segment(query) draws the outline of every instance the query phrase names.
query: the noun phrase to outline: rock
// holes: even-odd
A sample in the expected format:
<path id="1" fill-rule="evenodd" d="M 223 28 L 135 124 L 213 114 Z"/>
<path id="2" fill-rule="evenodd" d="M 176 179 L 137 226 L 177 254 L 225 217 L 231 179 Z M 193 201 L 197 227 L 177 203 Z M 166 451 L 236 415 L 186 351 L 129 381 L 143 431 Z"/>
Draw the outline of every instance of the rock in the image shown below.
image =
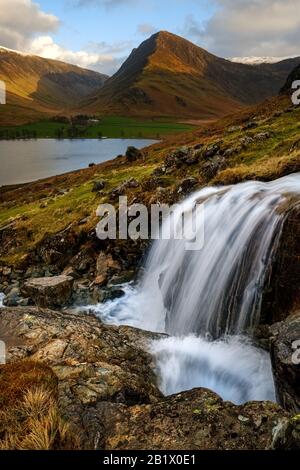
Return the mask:
<path id="1" fill-rule="evenodd" d="M 110 287 L 113 286 L 125 284 L 131 282 L 134 278 L 135 272 L 133 271 L 122 271 L 120 274 L 116 274 L 114 275 L 110 278 L 108 286 Z"/>
<path id="2" fill-rule="evenodd" d="M 260 141 L 264 141 L 270 138 L 271 136 L 270 132 L 261 132 L 257 134 L 254 137 L 254 139 Z"/>
<path id="3" fill-rule="evenodd" d="M 139 185 L 138 181 L 134 178 L 130 178 L 112 191 L 110 195 L 113 199 L 114 198 L 125 195 L 128 188 L 129 189 L 134 189 L 139 187 Z"/>
<path id="4" fill-rule="evenodd" d="M 190 149 L 187 147 L 183 147 L 175 150 L 170 154 L 166 156 L 165 161 L 164 163 L 166 168 L 179 168 L 186 164 L 186 161 L 190 158 L 191 154 L 190 153 Z"/>
<path id="5" fill-rule="evenodd" d="M 69 276 L 62 275 L 58 276 L 30 279 L 25 282 L 21 290 L 23 296 L 31 299 L 35 305 L 42 307 L 60 307 L 69 304 L 72 294 L 73 278 Z"/>
<path id="6" fill-rule="evenodd" d="M 243 130 L 253 129 L 258 127 L 258 124 L 257 123 L 253 121 L 250 121 L 243 126 Z"/>
<path id="7" fill-rule="evenodd" d="M 101 284 L 102 285 L 107 281 L 109 277 L 115 274 L 121 270 L 121 267 L 118 262 L 114 260 L 110 254 L 107 255 L 105 252 L 100 252 L 97 259 L 96 263 L 96 267 L 97 277 L 102 281 L 97 285 Z"/>
<path id="8" fill-rule="evenodd" d="M 209 159 L 215 156 L 220 150 L 220 145 L 218 144 L 211 144 L 213 145 L 209 145 L 203 153 L 203 157 L 206 159 Z"/>
<path id="9" fill-rule="evenodd" d="M 238 153 L 238 150 L 235 148 L 229 148 L 225 150 L 223 155 L 225 156 L 223 157 L 229 157 Z"/>
<path id="10" fill-rule="evenodd" d="M 210 160 L 210 161 L 206 162 L 201 165 L 200 174 L 208 181 L 215 177 L 219 171 L 225 169 L 227 165 L 226 162 L 225 158 L 222 156 L 217 156 Z"/>
<path id="11" fill-rule="evenodd" d="M 5 331 L 10 337 L 7 353 L 7 358 L 10 364 L 23 359 L 41 362 L 51 367 L 58 379 L 58 402 L 63 416 L 76 427 L 78 432 L 83 435 L 83 448 L 93 449 L 103 447 L 103 442 L 99 442 L 99 434 L 102 441 L 106 433 L 98 407 L 103 403 L 104 407 L 110 403 L 131 406 L 161 400 L 161 394 L 157 388 L 155 375 L 152 368 L 152 358 L 146 351 L 149 341 L 161 336 L 126 327 L 105 326 L 94 316 L 68 312 L 63 313 L 34 307 L 28 308 L 0 309 L 0 331 Z"/>
<path id="12" fill-rule="evenodd" d="M 241 126 L 235 125 L 237 126 L 231 126 L 227 129 L 228 133 L 232 133 L 237 132 L 241 130 Z"/>
<path id="13" fill-rule="evenodd" d="M 255 141 L 253 137 L 247 136 L 244 137 L 240 139 L 239 140 L 239 141 L 243 147 L 246 147 L 251 144 Z"/>
<path id="14" fill-rule="evenodd" d="M 300 412 L 300 313 L 293 315 L 283 322 L 275 324 L 270 328 L 271 334 L 271 355 L 274 375 L 279 403 L 286 409 L 296 413 Z"/>
<path id="15" fill-rule="evenodd" d="M 96 317 L 67 311 L 63 313 L 39 308 L 5 308 L 0 310 L 0 331 L 5 331 L 10 338 L 7 350 L 7 360 L 12 364 L 21 360 L 32 360 L 50 366 L 57 378 L 57 390 L 59 411 L 64 418 L 81 437 L 81 447 L 85 449 L 126 450 L 172 450 L 247 449 L 254 450 L 271 448 L 277 429 L 291 417 L 276 404 L 268 402 L 253 402 L 240 406 L 224 401 L 213 392 L 205 389 L 198 389 L 163 398 L 157 387 L 153 367 L 152 358 L 148 352 L 149 342 L 163 336 L 127 327 L 104 326 Z"/>
<path id="16" fill-rule="evenodd" d="M 142 183 L 142 190 L 145 191 L 152 191 L 159 187 L 163 186 L 165 184 L 165 180 L 161 178 L 152 176 L 152 177 L 145 179 Z"/>
<path id="17" fill-rule="evenodd" d="M 196 450 L 239 450 L 243 449 L 254 450 L 264 450 L 272 448 L 273 432 L 281 419 L 285 419 L 287 415 L 279 406 L 268 402 L 264 403 L 253 402 L 242 406 L 236 406 L 228 402 L 223 402 L 220 397 L 211 391 L 203 389 L 196 389 L 191 391 L 181 393 L 147 405 L 138 405 L 133 407 L 107 405 L 101 404 L 98 409 L 101 414 L 105 429 L 109 429 L 105 439 L 105 450 L 112 450 Z M 262 424 L 257 426 L 258 418 Z"/>
<path id="18" fill-rule="evenodd" d="M 194 145 L 194 150 L 200 150 L 205 146 L 201 143 Z"/>
<path id="19" fill-rule="evenodd" d="M 127 159 L 129 162 L 133 162 L 139 159 L 141 156 L 142 155 L 140 151 L 136 148 L 132 146 L 130 146 L 127 148 L 126 155 Z"/>
<path id="20" fill-rule="evenodd" d="M 196 178 L 192 177 L 191 177 L 184 179 L 180 184 L 177 189 L 177 192 L 185 194 L 191 191 L 199 182 Z"/>
<path id="21" fill-rule="evenodd" d="M 97 192 L 101 191 L 105 188 L 106 184 L 104 180 L 102 180 L 94 182 L 92 190 L 92 192 Z"/>
<path id="22" fill-rule="evenodd" d="M 20 290 L 18 287 L 14 287 L 8 292 L 3 302 L 5 306 L 9 307 L 13 307 L 18 306 L 18 305 L 20 301 Z"/>
<path id="23" fill-rule="evenodd" d="M 89 166 L 89 168 L 92 168 L 96 166 L 96 164 L 94 163 L 90 163 Z"/>
<path id="24" fill-rule="evenodd" d="M 272 444 L 272 450 L 300 450 L 300 415 L 297 415 L 290 418 L 284 418 L 280 420 L 274 431 L 274 436 Z"/>

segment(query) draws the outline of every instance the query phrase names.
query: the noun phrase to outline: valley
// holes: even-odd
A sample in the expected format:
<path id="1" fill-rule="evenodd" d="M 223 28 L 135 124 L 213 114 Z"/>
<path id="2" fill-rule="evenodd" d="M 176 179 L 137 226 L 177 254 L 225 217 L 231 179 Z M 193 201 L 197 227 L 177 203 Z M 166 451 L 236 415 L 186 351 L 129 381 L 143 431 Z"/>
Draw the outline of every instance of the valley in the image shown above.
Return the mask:
<path id="1" fill-rule="evenodd" d="M 0 146 L 3 172 L 9 170 L 0 187 L 0 335 L 6 346 L 6 364 L 0 367 L 0 449 L 103 450 L 284 450 L 300 448 L 299 419 L 299 364 L 294 363 L 295 343 L 300 338 L 300 134 L 300 108 L 291 102 L 291 84 L 300 77 L 299 58 L 256 65 L 239 64 L 218 57 L 180 37 L 164 31 L 151 36 L 138 47 L 112 77 L 39 58 L 0 49 L 0 74 L 11 73 L 7 108 L 1 107 Z M 119 197 L 128 197 L 128 204 L 143 204 L 148 208 L 177 204 L 176 220 L 200 201 L 205 214 L 204 245 L 197 251 L 186 250 L 183 239 L 100 239 L 96 231 L 99 205 L 113 206 L 120 217 Z M 24 81 L 18 75 L 20 62 L 26 71 Z M 116 145 L 106 155 L 101 152 L 108 144 Z M 37 173 L 44 161 L 45 173 Z M 31 149 L 24 160 L 24 149 Z"/>

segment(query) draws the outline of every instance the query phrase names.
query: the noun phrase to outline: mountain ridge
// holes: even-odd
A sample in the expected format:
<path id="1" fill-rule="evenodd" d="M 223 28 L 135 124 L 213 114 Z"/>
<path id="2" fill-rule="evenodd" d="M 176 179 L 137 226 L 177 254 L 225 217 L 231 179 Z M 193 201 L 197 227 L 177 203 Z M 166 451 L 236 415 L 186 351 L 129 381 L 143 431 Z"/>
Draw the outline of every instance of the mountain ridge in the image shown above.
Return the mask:
<path id="1" fill-rule="evenodd" d="M 1 107 L 0 118 L 0 123 L 6 125 L 26 122 L 65 112 L 70 113 L 75 101 L 83 99 L 102 87 L 108 76 L 60 61 L 48 59 L 33 55 L 29 55 L 2 48 L 0 48 L 0 80 L 5 81 L 7 93 L 7 104 Z"/>
<path id="2" fill-rule="evenodd" d="M 246 105 L 256 104 L 278 93 L 292 69 L 300 63 L 300 58 L 290 59 L 273 64 L 250 65 L 235 63 L 216 56 L 187 40 L 166 31 L 161 31 L 153 35 L 142 43 L 138 48 L 134 49 L 117 73 L 108 79 L 100 91 L 82 104 L 87 111 L 93 112 L 119 114 L 124 112 L 130 115 L 155 116 L 167 116 L 191 118 L 216 118 L 239 110 Z"/>

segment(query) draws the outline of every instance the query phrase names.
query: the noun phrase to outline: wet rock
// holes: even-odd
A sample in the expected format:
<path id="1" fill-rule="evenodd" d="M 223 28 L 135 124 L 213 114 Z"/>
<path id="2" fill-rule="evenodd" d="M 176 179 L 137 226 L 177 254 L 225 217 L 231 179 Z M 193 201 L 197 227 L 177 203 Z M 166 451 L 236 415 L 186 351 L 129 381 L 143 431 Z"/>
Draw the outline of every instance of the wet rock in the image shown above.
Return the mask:
<path id="1" fill-rule="evenodd" d="M 278 424 L 274 430 L 274 436 L 272 444 L 272 450 L 300 450 L 300 415 L 296 415 L 290 418 L 284 418 L 280 420 Z"/>
<path id="2" fill-rule="evenodd" d="M 300 312 L 293 315 L 283 322 L 275 324 L 270 328 L 271 334 L 271 352 L 272 362 L 277 393 L 280 402 L 283 407 L 288 410 L 296 413 L 300 413 Z"/>
<path id="3" fill-rule="evenodd" d="M 69 276 L 61 275 L 59 276 L 38 278 L 27 280 L 24 284 L 21 290 L 23 296 L 32 300 L 35 305 L 42 307 L 60 307 L 66 305 L 70 302 L 72 294 L 73 278 Z"/>

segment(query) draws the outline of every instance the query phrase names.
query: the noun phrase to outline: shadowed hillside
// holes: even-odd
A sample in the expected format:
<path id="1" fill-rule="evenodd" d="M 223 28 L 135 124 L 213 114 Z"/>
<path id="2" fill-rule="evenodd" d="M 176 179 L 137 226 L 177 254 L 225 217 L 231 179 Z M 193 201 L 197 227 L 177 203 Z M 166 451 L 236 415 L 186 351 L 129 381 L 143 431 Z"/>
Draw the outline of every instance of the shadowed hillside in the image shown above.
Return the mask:
<path id="1" fill-rule="evenodd" d="M 6 83 L 7 93 L 7 105 L 0 108 L 0 124 L 16 124 L 36 120 L 51 114 L 55 114 L 70 110 L 78 100 L 82 99 L 101 88 L 107 76 L 61 62 L 34 56 L 24 55 L 0 47 L 0 79 Z"/>

